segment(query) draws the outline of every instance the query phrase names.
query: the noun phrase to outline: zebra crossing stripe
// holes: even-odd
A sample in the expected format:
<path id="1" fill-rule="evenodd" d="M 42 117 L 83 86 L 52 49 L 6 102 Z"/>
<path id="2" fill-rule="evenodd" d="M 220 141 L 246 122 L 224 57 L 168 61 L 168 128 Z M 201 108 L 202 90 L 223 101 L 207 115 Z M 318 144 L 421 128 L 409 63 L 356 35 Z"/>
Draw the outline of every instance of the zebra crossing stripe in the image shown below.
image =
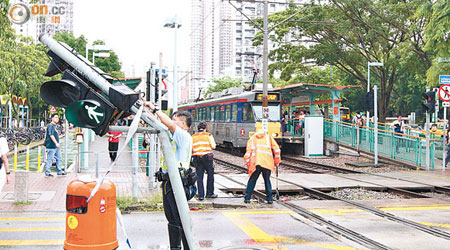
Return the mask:
<path id="1" fill-rule="evenodd" d="M 0 240 L 0 246 L 8 246 L 27 245 L 62 245 L 64 244 L 64 240 Z"/>
<path id="2" fill-rule="evenodd" d="M 64 231 L 65 229 L 65 227 L 12 227 L 8 228 L 0 228 L 0 232 L 18 232 L 35 231 Z"/>

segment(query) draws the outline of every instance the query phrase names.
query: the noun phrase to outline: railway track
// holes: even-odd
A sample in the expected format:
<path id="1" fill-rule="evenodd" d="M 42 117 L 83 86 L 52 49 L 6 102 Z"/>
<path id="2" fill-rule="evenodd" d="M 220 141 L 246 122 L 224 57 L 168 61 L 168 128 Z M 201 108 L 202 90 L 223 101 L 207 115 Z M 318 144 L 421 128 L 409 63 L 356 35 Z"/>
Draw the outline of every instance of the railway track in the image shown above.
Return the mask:
<path id="1" fill-rule="evenodd" d="M 326 193 L 320 191 L 305 187 L 296 183 L 278 178 L 272 177 L 282 182 L 302 188 L 305 194 L 316 199 L 337 200 L 353 206 L 383 218 L 393 221 L 441 238 L 448 240 L 450 240 L 450 233 L 427 226 L 421 224 L 383 211 L 379 209 L 359 203 L 359 202 L 338 198 Z M 320 216 L 306 209 L 291 202 L 281 201 L 275 201 L 279 204 L 293 210 L 300 215 L 306 218 L 314 218 L 314 220 L 324 223 L 331 228 L 347 238 L 362 244 L 367 247 L 382 249 L 392 249 L 390 248 L 370 239 L 351 230 L 340 226 L 323 218 Z M 246 168 L 220 159 L 216 159 L 216 163 L 222 164 L 226 164 L 227 167 L 243 172 L 245 172 Z M 417 196 L 418 194 L 411 192 L 404 193 L 405 190 L 400 190 L 401 193 L 410 196 L 424 198 L 431 198 L 429 197 L 423 197 Z M 265 199 L 265 194 L 256 190 L 254 193 L 258 199 Z M 243 186 L 247 185 L 235 180 L 232 178 L 223 174 L 219 174 L 230 180 Z"/>
<path id="2" fill-rule="evenodd" d="M 430 185 L 430 184 L 415 181 L 382 175 L 374 173 L 370 173 L 337 167 L 319 163 L 314 163 L 306 161 L 301 159 L 285 156 L 281 159 L 298 163 L 304 165 L 310 166 L 314 171 L 321 172 L 316 169 L 330 170 L 331 169 L 337 169 L 336 173 L 349 173 L 367 175 L 390 179 L 398 181 L 402 181 L 416 184 L 429 187 L 427 191 L 431 192 L 435 192 L 443 194 L 450 196 L 450 188 L 446 187 Z M 391 192 L 402 195 L 409 196 L 413 198 L 432 198 L 450 201 L 449 199 L 439 198 L 432 197 L 427 195 L 417 193 L 410 190 L 392 187 L 384 187 L 376 183 L 371 182 L 367 181 L 363 181 L 358 179 L 343 175 L 339 175 L 339 177 L 344 178 L 350 180 L 362 182 L 373 185 L 377 185 L 383 188 L 378 191 L 386 191 Z M 345 171 L 348 170 L 348 172 Z"/>

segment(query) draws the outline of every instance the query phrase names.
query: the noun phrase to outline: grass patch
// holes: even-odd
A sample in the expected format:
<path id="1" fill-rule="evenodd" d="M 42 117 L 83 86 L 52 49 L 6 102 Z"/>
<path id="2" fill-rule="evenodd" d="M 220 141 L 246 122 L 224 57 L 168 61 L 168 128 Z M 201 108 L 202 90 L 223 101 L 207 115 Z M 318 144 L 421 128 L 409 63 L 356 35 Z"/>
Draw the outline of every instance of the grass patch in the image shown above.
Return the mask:
<path id="1" fill-rule="evenodd" d="M 28 202 L 14 202 L 11 204 L 19 206 L 24 205 L 29 205 L 33 203 L 30 201 L 26 201 Z"/>
<path id="2" fill-rule="evenodd" d="M 122 197 L 117 197 L 117 205 L 121 212 L 138 211 L 163 211 L 162 201 L 163 203 L 162 195 L 159 191 L 158 193 L 156 193 L 152 196 L 147 198 L 136 200 L 132 197 L 128 196 Z"/>

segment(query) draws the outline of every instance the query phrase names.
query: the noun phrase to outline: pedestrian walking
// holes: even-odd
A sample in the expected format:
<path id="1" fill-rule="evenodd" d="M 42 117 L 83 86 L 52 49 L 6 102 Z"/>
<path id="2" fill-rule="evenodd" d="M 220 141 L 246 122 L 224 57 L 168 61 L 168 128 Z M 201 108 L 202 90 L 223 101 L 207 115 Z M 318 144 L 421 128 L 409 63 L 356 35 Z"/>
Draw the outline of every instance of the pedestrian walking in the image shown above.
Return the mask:
<path id="1" fill-rule="evenodd" d="M 0 136 L 0 152 L 1 156 L 0 161 L 0 192 L 5 184 L 9 184 L 10 182 L 10 172 L 9 165 L 7 157 L 7 152 L 8 154 L 9 150 L 8 144 L 6 139 L 3 135 L 1 138 Z"/>
<path id="2" fill-rule="evenodd" d="M 401 139 L 402 135 L 404 132 L 404 128 L 405 124 L 404 123 L 401 115 L 399 115 L 397 120 L 394 121 L 391 126 L 394 128 L 394 132 L 398 134 L 396 134 L 394 135 L 395 139 L 395 143 L 396 153 L 399 153 L 399 148 L 402 140 Z"/>
<path id="3" fill-rule="evenodd" d="M 190 113 L 183 111 L 174 113 L 171 118 L 161 111 L 152 103 L 143 100 L 144 106 L 148 108 L 152 114 L 157 116 L 165 126 L 167 126 L 171 134 L 174 144 L 175 157 L 181 168 L 187 170 L 189 169 L 192 151 L 192 138 L 187 131 L 190 127 L 192 122 L 192 117 Z M 168 231 L 169 235 L 170 249 L 181 249 L 181 241 L 183 241 L 184 249 L 189 249 L 183 229 L 180 216 L 177 209 L 177 205 L 168 175 L 167 167 L 163 158 L 162 160 L 161 172 L 157 173 L 158 179 L 162 181 L 162 185 L 163 204 L 165 216 L 168 221 Z"/>
<path id="4" fill-rule="evenodd" d="M 109 155 L 112 163 L 113 162 L 114 162 L 117 156 L 117 152 L 119 147 L 119 139 L 122 134 L 122 132 L 108 131 L 106 135 L 108 138 L 108 145 Z M 121 122 L 117 122 L 116 126 L 121 126 Z"/>
<path id="5" fill-rule="evenodd" d="M 264 179 L 266 196 L 267 203 L 272 204 L 273 202 L 272 190 L 270 178 L 270 174 L 274 171 L 274 166 L 278 166 L 281 161 L 281 152 L 279 146 L 273 137 L 272 137 L 262 130 L 258 130 L 247 142 L 246 153 L 244 156 L 245 163 L 248 168 L 248 173 L 250 177 L 248 181 L 244 202 L 249 203 L 257 181 L 258 177 L 262 173 Z"/>
<path id="6" fill-rule="evenodd" d="M 214 194 L 214 179 L 213 156 L 213 151 L 216 147 L 215 141 L 212 135 L 205 131 L 207 126 L 206 122 L 200 122 L 198 125 L 198 132 L 192 135 L 193 142 L 192 153 L 193 160 L 197 175 L 198 199 L 203 200 L 205 196 L 204 191 L 204 186 L 203 177 L 206 170 L 208 176 L 207 179 L 206 198 L 218 198 L 217 194 Z"/>
<path id="7" fill-rule="evenodd" d="M 56 114 L 52 114 L 51 119 L 51 123 L 47 126 L 45 142 L 45 145 L 47 153 L 47 158 L 45 168 L 45 176 L 49 177 L 53 177 L 50 171 L 51 165 L 52 167 L 53 158 L 57 159 L 56 160 L 57 175 L 66 175 L 61 166 L 62 164 L 62 160 L 59 141 L 59 136 L 57 130 L 57 125 L 59 121 L 59 116 Z"/>

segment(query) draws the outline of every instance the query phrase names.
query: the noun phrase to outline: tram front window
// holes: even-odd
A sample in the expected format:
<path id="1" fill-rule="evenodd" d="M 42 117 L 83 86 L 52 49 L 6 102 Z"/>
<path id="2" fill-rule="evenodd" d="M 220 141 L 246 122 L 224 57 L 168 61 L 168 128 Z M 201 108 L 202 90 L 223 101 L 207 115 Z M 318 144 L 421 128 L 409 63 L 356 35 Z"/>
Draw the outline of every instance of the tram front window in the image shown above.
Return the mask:
<path id="1" fill-rule="evenodd" d="M 280 121 L 280 108 L 279 104 L 270 104 L 269 102 L 269 121 Z M 262 119 L 262 104 L 253 104 L 253 110 L 257 121 Z"/>

